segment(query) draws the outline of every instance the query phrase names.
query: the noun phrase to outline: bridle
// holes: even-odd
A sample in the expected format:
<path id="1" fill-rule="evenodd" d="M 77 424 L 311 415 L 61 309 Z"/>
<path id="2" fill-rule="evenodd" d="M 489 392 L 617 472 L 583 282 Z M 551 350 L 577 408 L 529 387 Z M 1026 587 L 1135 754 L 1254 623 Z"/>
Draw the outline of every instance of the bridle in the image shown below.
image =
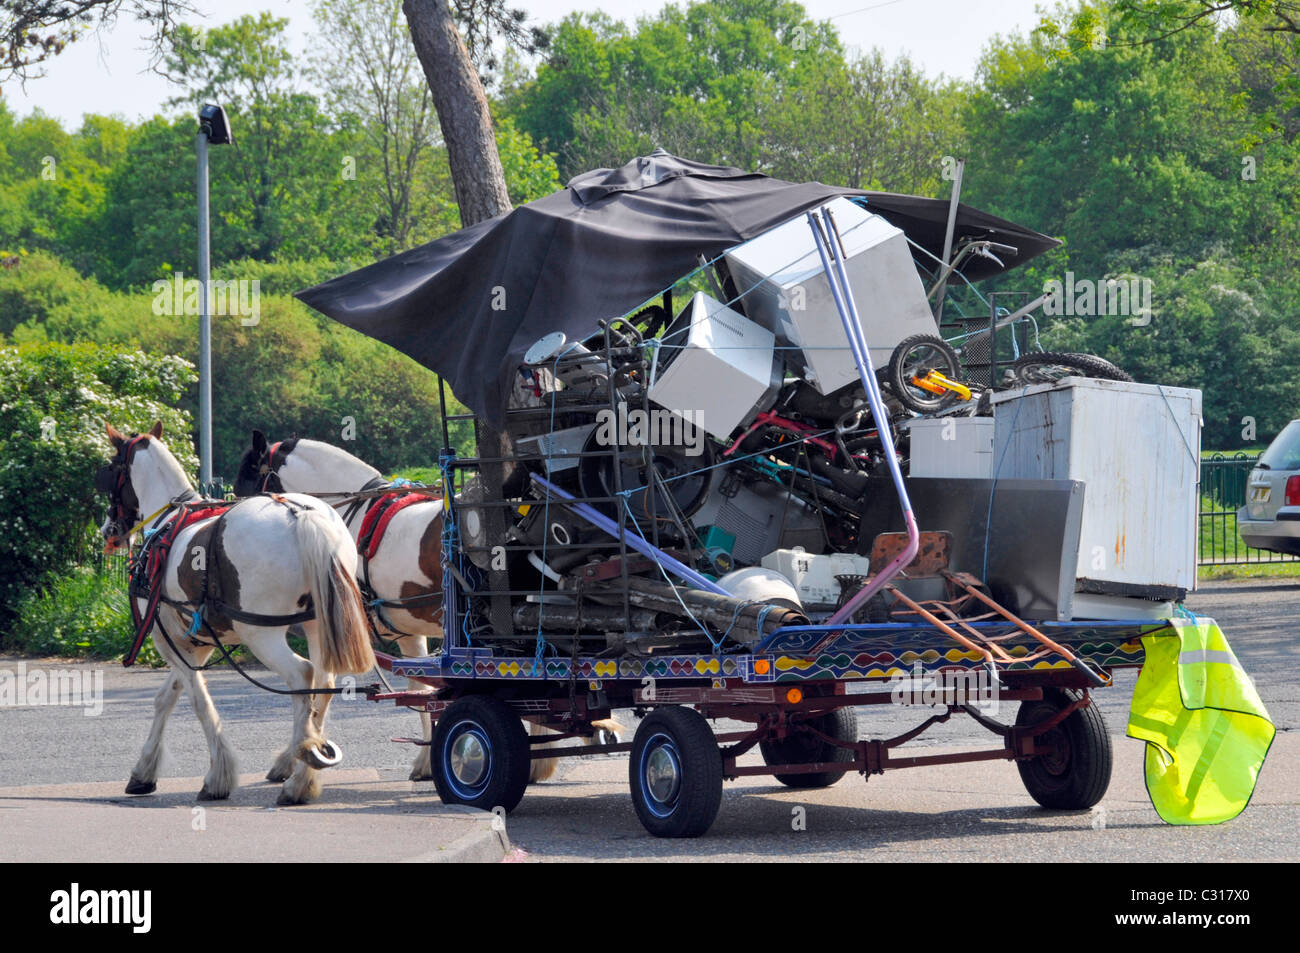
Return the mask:
<path id="1" fill-rule="evenodd" d="M 278 441 L 269 445 L 259 463 L 258 472 L 260 479 L 258 486 L 258 493 L 285 493 L 284 488 L 276 470 L 275 456 L 284 441 Z M 280 458 L 280 464 L 284 463 L 284 458 Z"/>
<path id="2" fill-rule="evenodd" d="M 130 467 L 136 449 L 149 435 L 133 435 L 122 444 L 111 462 L 97 471 L 94 487 L 109 494 L 108 527 L 110 531 L 106 541 L 120 543 L 126 541 L 131 528 L 140 522 L 139 501 L 130 479 Z"/>
<path id="3" fill-rule="evenodd" d="M 137 447 L 151 435 L 132 434 L 121 446 L 113 460 L 97 472 L 94 483 L 96 488 L 109 494 L 110 502 L 107 517 L 108 532 L 106 536 L 106 544 L 129 544 L 131 536 L 143 526 L 181 503 L 197 498 L 198 494 L 193 489 L 187 488 L 154 513 L 142 517 L 139 508 L 139 500 L 130 478 L 130 467 Z"/>

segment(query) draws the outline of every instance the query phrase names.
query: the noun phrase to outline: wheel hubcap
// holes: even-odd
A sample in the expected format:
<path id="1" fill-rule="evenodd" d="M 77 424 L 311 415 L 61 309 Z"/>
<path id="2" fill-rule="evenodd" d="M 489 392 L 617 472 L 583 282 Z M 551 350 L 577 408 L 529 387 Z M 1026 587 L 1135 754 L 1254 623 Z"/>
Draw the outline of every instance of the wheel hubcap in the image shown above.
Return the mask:
<path id="1" fill-rule="evenodd" d="M 471 787 L 480 783 L 488 772 L 488 753 L 485 739 L 473 729 L 466 731 L 456 738 L 452 745 L 449 759 L 451 772 L 460 784 Z"/>
<path id="2" fill-rule="evenodd" d="M 669 813 L 681 789 L 681 764 L 674 745 L 666 738 L 662 738 L 646 755 L 643 768 L 643 786 L 652 808 L 658 813 Z"/>

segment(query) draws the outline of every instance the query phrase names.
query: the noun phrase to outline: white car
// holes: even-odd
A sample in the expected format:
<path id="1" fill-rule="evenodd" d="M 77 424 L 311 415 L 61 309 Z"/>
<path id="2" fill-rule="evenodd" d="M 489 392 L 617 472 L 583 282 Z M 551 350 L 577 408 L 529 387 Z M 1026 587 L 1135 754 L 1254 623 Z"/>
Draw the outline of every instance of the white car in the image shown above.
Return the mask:
<path id="1" fill-rule="evenodd" d="M 1242 539 L 1251 547 L 1300 556 L 1300 420 L 1293 420 L 1288 424 L 1260 457 L 1249 477 L 1246 504 L 1237 513 L 1237 524 Z"/>

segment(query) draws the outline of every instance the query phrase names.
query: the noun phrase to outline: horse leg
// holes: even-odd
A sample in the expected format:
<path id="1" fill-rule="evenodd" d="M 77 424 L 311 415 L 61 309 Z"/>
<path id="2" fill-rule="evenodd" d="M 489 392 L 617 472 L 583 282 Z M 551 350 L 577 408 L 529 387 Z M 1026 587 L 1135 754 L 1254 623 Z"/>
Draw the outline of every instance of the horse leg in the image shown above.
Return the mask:
<path id="1" fill-rule="evenodd" d="M 155 714 L 151 728 L 140 756 L 130 775 L 125 792 L 132 795 L 151 794 L 156 788 L 156 780 L 163 750 L 163 734 L 168 719 L 182 691 L 184 682 L 177 670 L 169 669 L 167 677 L 155 698 L 154 704 Z M 163 652 L 162 640 L 155 635 L 154 641 L 160 652 Z"/>
<path id="2" fill-rule="evenodd" d="M 558 758 L 533 759 L 530 770 L 529 783 L 536 783 L 548 780 L 554 775 L 558 765 Z M 559 733 L 548 728 L 528 721 L 528 733 L 532 738 Z M 537 746 L 530 746 L 534 751 L 539 747 L 544 748 L 553 747 L 554 743 Z"/>
<path id="3" fill-rule="evenodd" d="M 408 780 L 416 781 L 432 779 L 433 775 L 431 759 L 432 719 L 428 712 L 422 710 L 419 714 L 422 730 L 422 739 L 426 744 L 417 746 L 417 752 Z M 406 635 L 395 639 L 404 657 L 425 657 L 428 653 L 428 638 L 420 635 Z M 407 684 L 408 689 L 417 689 L 423 687 L 420 683 L 408 679 Z"/>
<path id="4" fill-rule="evenodd" d="M 237 765 L 233 754 L 224 738 L 219 717 L 206 686 L 203 673 L 193 670 L 203 665 L 214 651 L 214 647 L 184 643 L 175 652 L 161 639 L 155 638 L 155 644 L 168 663 L 173 675 L 180 678 L 191 700 L 191 704 L 203 730 L 209 747 L 210 767 L 198 796 L 199 800 L 224 800 L 237 786 Z M 179 619 L 172 626 L 179 626 Z"/>
<path id="5" fill-rule="evenodd" d="M 277 800 L 279 806 L 305 803 L 318 797 L 320 792 L 319 772 L 300 760 L 304 748 L 318 744 L 323 740 L 313 723 L 311 694 L 291 694 L 294 720 L 293 736 L 288 749 L 293 759 L 292 768 Z M 310 661 L 301 657 L 290 648 L 285 638 L 286 629 L 249 629 L 244 642 L 257 658 L 279 675 L 292 691 L 314 688 L 314 667 Z M 315 634 L 308 630 L 309 641 Z M 280 765 L 282 755 L 277 759 L 276 766 Z"/>
<path id="6" fill-rule="evenodd" d="M 290 777 L 295 767 L 295 751 L 292 744 L 278 753 L 265 777 L 267 781 L 275 783 L 282 783 Z M 289 628 L 288 633 L 292 635 L 303 635 L 302 625 L 294 625 Z M 290 696 L 294 701 L 303 696 Z M 300 660 L 302 656 L 297 656 Z"/>

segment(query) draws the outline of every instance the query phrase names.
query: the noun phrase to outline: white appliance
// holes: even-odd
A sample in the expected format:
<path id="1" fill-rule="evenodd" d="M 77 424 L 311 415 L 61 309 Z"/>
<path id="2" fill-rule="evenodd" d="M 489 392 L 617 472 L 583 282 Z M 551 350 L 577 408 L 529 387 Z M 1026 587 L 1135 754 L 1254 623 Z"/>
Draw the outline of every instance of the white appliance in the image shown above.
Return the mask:
<path id="1" fill-rule="evenodd" d="M 987 479 L 993 476 L 994 433 L 995 421 L 987 417 L 948 417 L 914 418 L 910 422 L 909 476 L 916 477 Z"/>
<path id="2" fill-rule="evenodd" d="M 653 378 L 647 394 L 652 401 L 695 424 L 720 440 L 726 440 L 739 425 L 746 423 L 772 403 L 782 383 L 783 369 L 776 357 L 774 334 L 703 292 L 696 293 L 668 333 L 653 362 Z"/>
<path id="3" fill-rule="evenodd" d="M 1199 390 L 1071 377 L 1058 382 L 994 394 L 994 478 L 1075 479 L 1085 482 L 1075 590 L 1096 598 L 1075 599 L 1075 617 L 1118 617 L 1097 615 L 1108 605 L 1115 612 L 1134 611 L 1133 597 L 1160 602 L 1175 600 L 1195 588 L 1202 404 Z"/>
<path id="4" fill-rule="evenodd" d="M 814 555 L 797 547 L 790 549 L 780 549 L 767 554 L 761 561 L 761 567 L 777 572 L 793 585 L 803 605 L 815 608 L 832 608 L 838 603 L 842 589 L 835 577 L 839 575 L 867 576 L 870 572 L 870 557 L 851 554 L 836 554 Z"/>
<path id="5" fill-rule="evenodd" d="M 823 396 L 858 380 L 858 372 L 807 221 L 803 214 L 729 251 L 725 257 L 745 314 L 776 334 L 787 364 L 793 369 L 802 363 L 804 374 Z M 904 232 L 847 199 L 839 198 L 827 203 L 844 243 L 846 269 L 874 368 L 884 368 L 897 344 L 914 334 L 939 334 Z"/>

